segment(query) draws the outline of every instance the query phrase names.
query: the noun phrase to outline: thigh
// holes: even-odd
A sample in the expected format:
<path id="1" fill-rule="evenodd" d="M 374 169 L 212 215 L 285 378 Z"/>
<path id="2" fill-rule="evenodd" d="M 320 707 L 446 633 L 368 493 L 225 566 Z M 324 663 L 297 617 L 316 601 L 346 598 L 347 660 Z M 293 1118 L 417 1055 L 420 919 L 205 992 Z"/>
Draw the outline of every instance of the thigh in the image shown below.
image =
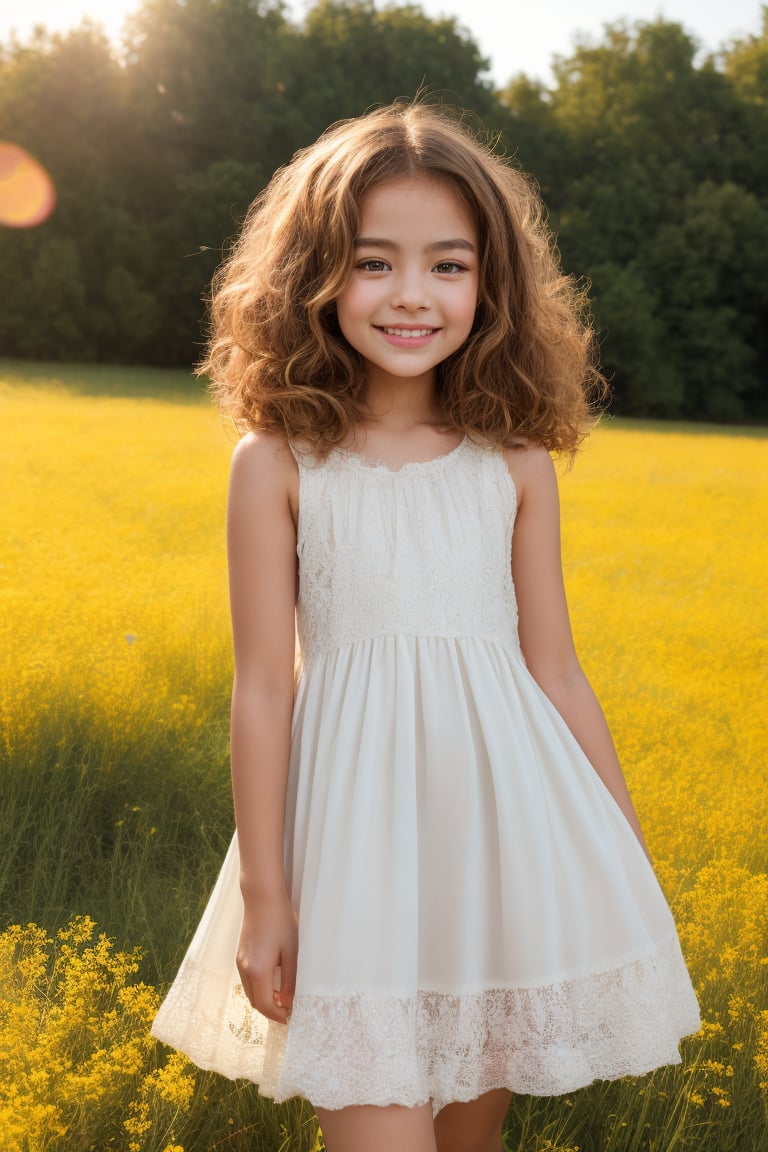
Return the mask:
<path id="1" fill-rule="evenodd" d="M 453 1103 L 446 1106 L 437 1114 L 434 1124 L 438 1152 L 502 1152 L 502 1128 L 512 1094 L 505 1088 L 489 1092 L 474 1100 L 464 1103 Z"/>
<path id="2" fill-rule="evenodd" d="M 316 1109 L 319 1122 L 327 1152 L 436 1152 L 431 1104 L 416 1108 L 408 1108 L 397 1105 L 382 1107 L 366 1105 L 349 1107 L 337 1110 Z"/>

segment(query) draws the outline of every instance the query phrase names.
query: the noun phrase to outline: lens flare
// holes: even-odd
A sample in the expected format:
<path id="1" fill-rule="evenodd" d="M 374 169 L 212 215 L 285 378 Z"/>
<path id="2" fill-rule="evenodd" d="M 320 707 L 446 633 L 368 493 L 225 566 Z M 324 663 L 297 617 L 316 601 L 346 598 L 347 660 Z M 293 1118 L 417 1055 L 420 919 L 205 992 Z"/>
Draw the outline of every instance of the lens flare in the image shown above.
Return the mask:
<path id="1" fill-rule="evenodd" d="M 45 221 L 50 215 L 55 205 L 56 197 L 53 182 L 43 167 L 19 145 L 0 141 L 0 225 L 17 228 L 33 227 Z"/>

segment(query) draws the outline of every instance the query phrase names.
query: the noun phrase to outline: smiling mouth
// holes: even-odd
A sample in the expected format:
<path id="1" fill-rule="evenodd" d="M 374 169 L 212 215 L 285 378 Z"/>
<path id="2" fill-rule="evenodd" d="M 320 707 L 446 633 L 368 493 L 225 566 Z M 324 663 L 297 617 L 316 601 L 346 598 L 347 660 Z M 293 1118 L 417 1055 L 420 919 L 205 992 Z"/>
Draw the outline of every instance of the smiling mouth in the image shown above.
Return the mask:
<path id="1" fill-rule="evenodd" d="M 386 334 L 406 339 L 423 337 L 431 335 L 440 329 L 434 328 L 423 328 L 413 329 L 394 327 L 382 327 L 381 330 Z"/>

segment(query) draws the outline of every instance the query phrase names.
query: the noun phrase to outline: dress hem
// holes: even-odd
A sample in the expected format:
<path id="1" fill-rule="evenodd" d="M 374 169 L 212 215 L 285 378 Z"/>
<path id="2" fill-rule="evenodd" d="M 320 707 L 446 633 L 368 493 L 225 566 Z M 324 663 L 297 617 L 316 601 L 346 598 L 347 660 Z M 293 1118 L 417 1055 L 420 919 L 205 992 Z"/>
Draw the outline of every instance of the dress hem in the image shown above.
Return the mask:
<path id="1" fill-rule="evenodd" d="M 262 1095 L 279 1102 L 298 1096 L 329 1110 L 360 1104 L 418 1106 L 431 1100 L 435 1113 L 448 1103 L 468 1101 L 496 1088 L 537 1096 L 562 1096 L 597 1081 L 644 1075 L 658 1067 L 681 1063 L 678 1044 L 701 1028 L 698 1006 L 676 938 L 671 938 L 653 954 L 612 969 L 534 989 L 518 986 L 472 994 L 416 990 L 407 996 L 362 993 L 332 996 L 297 994 L 289 1026 L 272 1023 L 252 1009 L 237 978 L 205 970 L 188 960 L 162 1006 L 151 1034 L 185 1053 L 200 1067 L 258 1084 Z"/>

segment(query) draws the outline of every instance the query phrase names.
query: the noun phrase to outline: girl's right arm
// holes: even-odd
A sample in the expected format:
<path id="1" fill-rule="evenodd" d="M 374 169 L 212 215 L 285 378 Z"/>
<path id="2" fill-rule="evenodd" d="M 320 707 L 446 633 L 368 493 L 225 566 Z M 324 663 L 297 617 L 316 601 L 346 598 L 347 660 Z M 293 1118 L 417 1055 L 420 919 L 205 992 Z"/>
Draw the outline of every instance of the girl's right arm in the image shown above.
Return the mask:
<path id="1" fill-rule="evenodd" d="M 227 541 L 235 668 L 231 715 L 231 759 L 234 802 L 240 857 L 240 883 L 245 907 L 237 959 L 243 989 L 254 1007 L 271 1020 L 286 1022 L 292 1005 L 298 944 L 296 919 L 286 888 L 283 853 L 285 802 L 294 693 L 295 595 L 297 572 L 296 531 L 292 507 L 296 501 L 296 466 L 287 444 L 275 437 L 250 433 L 241 440 L 233 454 L 227 516 Z M 272 983 L 278 966 L 280 970 L 280 990 L 276 995 Z"/>

